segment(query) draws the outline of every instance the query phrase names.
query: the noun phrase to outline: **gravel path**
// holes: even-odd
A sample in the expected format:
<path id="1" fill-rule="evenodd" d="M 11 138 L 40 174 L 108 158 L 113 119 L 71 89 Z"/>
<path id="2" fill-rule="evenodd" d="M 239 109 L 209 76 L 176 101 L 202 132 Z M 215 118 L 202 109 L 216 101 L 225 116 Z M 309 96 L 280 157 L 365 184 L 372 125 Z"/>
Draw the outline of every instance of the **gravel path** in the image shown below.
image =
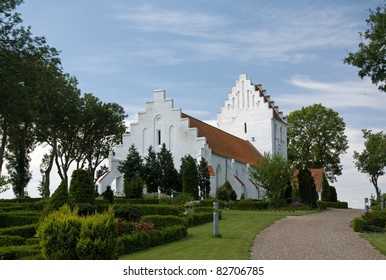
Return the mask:
<path id="1" fill-rule="evenodd" d="M 352 219 L 362 214 L 364 210 L 356 209 L 328 209 L 319 213 L 301 216 L 290 216 L 275 222 L 274 224 L 260 232 L 256 237 L 251 252 L 251 259 L 274 260 L 358 260 L 382 260 L 386 258 L 367 241 L 359 236 L 359 233 L 354 232 L 349 226 Z"/>

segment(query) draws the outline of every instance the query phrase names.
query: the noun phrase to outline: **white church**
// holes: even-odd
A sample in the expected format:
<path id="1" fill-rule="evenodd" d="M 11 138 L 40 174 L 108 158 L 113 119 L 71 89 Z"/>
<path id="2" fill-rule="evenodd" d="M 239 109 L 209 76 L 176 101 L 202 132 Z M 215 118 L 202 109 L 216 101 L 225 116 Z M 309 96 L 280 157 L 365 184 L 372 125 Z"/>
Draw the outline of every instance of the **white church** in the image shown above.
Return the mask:
<path id="1" fill-rule="evenodd" d="M 146 102 L 146 112 L 138 112 L 138 121 L 130 124 L 130 129 L 128 133 L 124 134 L 120 145 L 116 145 L 109 156 L 109 171 L 98 180 L 99 193 L 105 192 L 106 187 L 115 183 L 117 195 L 123 192 L 123 175 L 118 171 L 118 167 L 126 158 L 130 146 L 134 144 L 143 159 L 147 154 L 150 145 L 158 152 L 163 143 L 172 152 L 176 169 L 179 170 L 181 158 L 189 154 L 199 162 L 202 156 L 207 160 L 209 167 L 211 190 L 211 195 L 215 194 L 217 188 L 228 180 L 237 194 L 238 200 L 242 197 L 252 199 L 261 199 L 262 191 L 252 180 L 249 170 L 265 152 L 280 153 L 287 158 L 287 123 L 283 114 L 262 88 L 262 84 L 253 84 L 246 74 L 241 74 L 236 82 L 217 116 L 217 128 L 184 113 L 180 108 L 174 108 L 172 99 L 166 98 L 165 90 L 155 90 L 153 100 Z"/>

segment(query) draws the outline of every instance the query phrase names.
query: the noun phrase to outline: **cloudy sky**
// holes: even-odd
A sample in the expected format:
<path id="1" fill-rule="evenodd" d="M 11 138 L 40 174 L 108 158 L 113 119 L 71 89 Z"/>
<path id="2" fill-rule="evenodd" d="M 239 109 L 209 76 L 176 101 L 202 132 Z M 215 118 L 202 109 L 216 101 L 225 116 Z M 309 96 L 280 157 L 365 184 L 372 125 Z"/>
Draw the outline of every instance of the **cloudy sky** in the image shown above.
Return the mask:
<path id="1" fill-rule="evenodd" d="M 366 128 L 375 131 L 386 131 L 386 94 L 378 92 L 368 79 L 361 80 L 357 75 L 357 69 L 342 62 L 349 51 L 356 51 L 359 42 L 358 31 L 365 31 L 368 9 L 381 5 L 382 0 L 319 0 L 268 1 L 258 0 L 213 0 L 209 1 L 195 0 L 144 1 L 140 0 L 71 0 L 63 1 L 41 0 L 26 0 L 19 9 L 25 24 L 31 26 L 34 35 L 45 35 L 49 44 L 61 51 L 60 57 L 65 71 L 77 77 L 82 92 L 90 92 L 106 102 L 116 102 L 123 106 L 129 115 L 129 120 L 136 119 L 136 112 L 144 110 L 146 101 L 152 99 L 154 89 L 165 88 L 169 98 L 173 98 L 175 106 L 202 120 L 209 121 L 214 120 L 240 73 L 247 73 L 253 83 L 261 83 L 271 97 L 285 114 L 317 102 L 336 111 L 344 118 L 350 148 L 342 158 L 343 174 L 335 184 L 339 200 L 348 201 L 350 207 L 363 208 L 363 199 L 375 192 L 366 175 L 358 173 L 353 163 L 353 151 L 362 151 L 363 143 L 361 129 Z M 35 186 L 40 179 L 38 168 L 41 154 L 40 149 L 33 154 L 33 179 L 28 190 L 31 195 L 38 195 Z M 380 180 L 381 190 L 386 191 L 386 176 Z M 0 197 L 13 196 L 9 190 Z"/>

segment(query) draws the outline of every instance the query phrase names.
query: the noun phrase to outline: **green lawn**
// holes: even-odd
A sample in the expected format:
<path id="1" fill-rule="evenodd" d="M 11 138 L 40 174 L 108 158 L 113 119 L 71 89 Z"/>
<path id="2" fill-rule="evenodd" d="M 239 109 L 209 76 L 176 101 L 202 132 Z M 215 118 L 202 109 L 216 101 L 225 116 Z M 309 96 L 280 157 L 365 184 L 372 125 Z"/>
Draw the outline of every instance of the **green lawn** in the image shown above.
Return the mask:
<path id="1" fill-rule="evenodd" d="M 223 210 L 223 218 L 219 222 L 219 232 L 222 238 L 213 238 L 213 224 L 209 223 L 195 227 L 189 228 L 189 237 L 183 240 L 128 255 L 121 256 L 120 259 L 135 260 L 223 260 L 227 259 L 244 260 L 249 259 L 249 254 L 254 238 L 258 232 L 272 224 L 275 221 L 289 215 L 302 215 L 317 212 L 315 211 L 297 211 L 293 212 L 267 211 L 241 211 Z"/>
<path id="2" fill-rule="evenodd" d="M 378 233 L 362 233 L 361 236 L 367 240 L 375 247 L 384 255 L 386 255 L 386 234 Z"/>

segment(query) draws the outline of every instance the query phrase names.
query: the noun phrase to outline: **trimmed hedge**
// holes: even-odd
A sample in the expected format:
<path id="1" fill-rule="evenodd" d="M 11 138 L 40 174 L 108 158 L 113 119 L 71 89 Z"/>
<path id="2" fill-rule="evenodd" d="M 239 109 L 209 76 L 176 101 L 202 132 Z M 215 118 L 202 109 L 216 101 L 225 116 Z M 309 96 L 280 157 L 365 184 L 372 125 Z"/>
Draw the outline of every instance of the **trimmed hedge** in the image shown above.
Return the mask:
<path id="1" fill-rule="evenodd" d="M 24 238 L 30 238 L 34 237 L 36 233 L 36 229 L 38 224 L 26 224 L 28 225 L 21 226 L 17 226 L 5 228 L 0 228 L 0 235 L 15 235 L 20 236 Z"/>
<path id="2" fill-rule="evenodd" d="M 8 235 L 0 235 L 0 247 L 8 246 L 19 245 L 24 245 L 25 241 L 25 239 L 24 238 L 20 236 Z"/>
<path id="3" fill-rule="evenodd" d="M 167 205 L 148 205 L 142 204 L 144 205 L 135 205 L 138 207 L 142 210 L 144 216 L 153 215 L 169 215 L 180 216 L 184 213 L 185 209 L 183 206 Z"/>
<path id="4" fill-rule="evenodd" d="M 357 232 L 363 232 L 364 228 L 365 221 L 364 220 L 362 217 L 357 217 L 355 218 L 351 221 L 350 225 L 356 233 Z"/>
<path id="5" fill-rule="evenodd" d="M 213 208 L 213 202 L 218 202 L 219 206 L 220 209 L 224 209 L 224 208 L 228 207 L 228 203 L 220 200 L 218 199 L 204 199 L 199 202 L 198 207 L 209 207 Z"/>
<path id="6" fill-rule="evenodd" d="M 185 238 L 187 235 L 187 228 L 184 226 L 180 226 L 176 225 L 178 226 L 169 227 L 159 230 L 155 230 L 151 232 L 138 231 L 134 233 L 129 235 L 125 235 L 118 238 L 117 247 L 117 251 L 118 255 L 129 254 L 138 251 L 172 242 Z"/>
<path id="7" fill-rule="evenodd" d="M 142 217 L 141 221 L 144 222 L 153 224 L 155 229 L 162 229 L 168 227 L 179 225 L 181 225 L 185 226 L 186 224 L 186 219 L 181 217 L 170 215 L 150 215 Z"/>
<path id="8" fill-rule="evenodd" d="M 5 260 L 13 260 L 32 259 L 41 259 L 41 254 L 40 249 L 38 245 L 26 245 L 24 246 L 14 246 L 0 247 L 0 259 Z"/>
<path id="9" fill-rule="evenodd" d="M 159 204 L 159 200 L 157 199 L 135 199 L 119 198 L 115 198 L 114 203 L 117 204 Z"/>
<path id="10" fill-rule="evenodd" d="M 19 226 L 29 224 L 37 223 L 39 219 L 40 215 L 36 213 L 31 213 L 31 211 L 22 211 L 18 213 L 9 212 L 6 212 L 0 213 L 0 228 L 5 228 L 13 226 Z"/>
<path id="11" fill-rule="evenodd" d="M 337 202 L 324 201 L 318 200 L 317 203 L 318 208 L 320 209 L 333 208 L 344 209 L 348 209 L 348 203 L 346 202 L 337 201 Z"/>
<path id="12" fill-rule="evenodd" d="M 187 218 L 187 223 L 188 227 L 196 226 L 202 224 L 210 222 L 214 221 L 213 220 L 213 213 L 205 212 L 201 213 L 194 213 L 187 215 L 186 220 Z M 219 215 L 219 220 L 221 217 L 221 212 Z"/>
<path id="13" fill-rule="evenodd" d="M 268 203 L 267 201 L 249 200 L 240 200 L 229 204 L 229 209 L 236 210 L 264 210 L 268 208 Z"/>

